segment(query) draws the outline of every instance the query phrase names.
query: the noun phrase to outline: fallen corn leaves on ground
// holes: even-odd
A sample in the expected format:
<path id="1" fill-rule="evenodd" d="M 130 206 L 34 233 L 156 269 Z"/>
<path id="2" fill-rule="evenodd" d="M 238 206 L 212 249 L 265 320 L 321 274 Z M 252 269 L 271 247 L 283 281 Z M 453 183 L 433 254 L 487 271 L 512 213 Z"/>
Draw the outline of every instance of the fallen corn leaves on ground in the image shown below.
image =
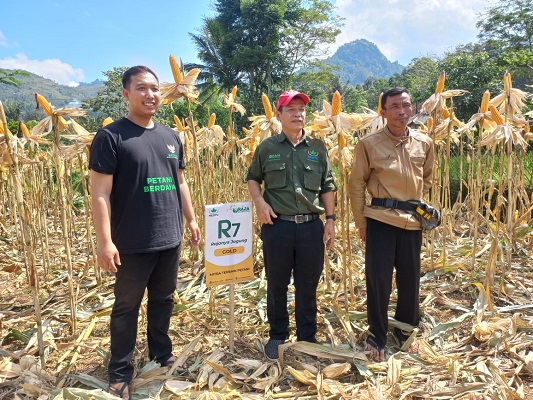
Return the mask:
<path id="1" fill-rule="evenodd" d="M 319 340 L 326 345 L 287 343 L 279 363 L 265 359 L 262 348 L 267 336 L 265 280 L 263 276 L 260 249 L 256 249 L 256 280 L 235 285 L 235 343 L 233 353 L 229 351 L 228 286 L 209 288 L 204 285 L 202 264 L 190 259 L 189 248 L 184 251 L 171 330 L 176 354 L 188 360 L 188 371 L 172 370 L 147 361 L 145 335 L 145 312 L 141 310 L 138 343 L 135 354 L 136 374 L 131 387 L 134 399 L 158 398 L 165 399 L 310 399 L 533 399 L 533 283 L 531 251 L 521 250 L 514 259 L 511 270 L 505 273 L 505 281 L 497 282 L 490 300 L 483 289 L 484 271 L 489 246 L 480 245 L 474 270 L 470 270 L 471 239 L 457 235 L 454 246 L 447 246 L 446 263 L 439 257 L 433 262 L 424 256 L 421 286 L 422 320 L 417 335 L 419 354 L 413 356 L 400 351 L 391 338 L 388 344 L 388 363 L 372 363 L 365 356 L 362 344 L 366 327 L 363 255 L 359 244 L 353 243 L 352 295 L 343 293 L 340 257 L 344 250 L 338 247 L 329 253 L 328 271 L 323 276 L 318 295 L 319 313 Z M 105 364 L 109 343 L 108 325 L 112 295 L 113 277 L 107 274 L 99 287 L 90 273 L 83 277 L 87 264 L 86 250 L 81 247 L 73 250 L 78 313 L 78 331 L 73 335 L 69 326 L 69 306 L 67 282 L 61 258 L 61 241 L 57 232 L 49 238 L 51 258 L 58 267 L 41 289 L 43 324 L 46 358 L 45 369 L 40 369 L 35 332 L 35 320 L 32 299 L 12 236 L 0 236 L 1 261 L 0 336 L 0 399 L 108 399 Z M 76 232 L 82 236 L 85 224 L 81 217 Z"/>

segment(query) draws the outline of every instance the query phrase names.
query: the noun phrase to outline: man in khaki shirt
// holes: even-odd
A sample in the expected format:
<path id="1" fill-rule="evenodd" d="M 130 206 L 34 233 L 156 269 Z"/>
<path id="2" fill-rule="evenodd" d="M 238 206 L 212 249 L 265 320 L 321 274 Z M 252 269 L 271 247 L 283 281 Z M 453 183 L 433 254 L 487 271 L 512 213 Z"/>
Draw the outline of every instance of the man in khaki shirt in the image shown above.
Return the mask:
<path id="1" fill-rule="evenodd" d="M 359 140 L 355 149 L 355 158 L 349 181 L 349 195 L 356 227 L 366 246 L 365 265 L 369 335 L 366 342 L 366 349 L 374 361 L 385 361 L 385 348 L 388 326 L 388 308 L 392 285 L 393 269 L 396 268 L 397 305 L 395 315 L 396 320 L 415 326 L 419 325 L 419 296 L 420 260 L 422 233 L 420 224 L 412 214 L 397 205 L 412 200 L 421 200 L 428 192 L 432 181 L 434 157 L 433 141 L 428 136 L 407 127 L 412 111 L 411 97 L 407 90 L 400 88 L 392 88 L 383 93 L 381 104 L 381 114 L 387 122 L 384 128 Z M 401 346 L 410 336 L 396 328 L 394 334 Z M 366 192 L 372 197 L 371 205 L 366 204 Z"/>

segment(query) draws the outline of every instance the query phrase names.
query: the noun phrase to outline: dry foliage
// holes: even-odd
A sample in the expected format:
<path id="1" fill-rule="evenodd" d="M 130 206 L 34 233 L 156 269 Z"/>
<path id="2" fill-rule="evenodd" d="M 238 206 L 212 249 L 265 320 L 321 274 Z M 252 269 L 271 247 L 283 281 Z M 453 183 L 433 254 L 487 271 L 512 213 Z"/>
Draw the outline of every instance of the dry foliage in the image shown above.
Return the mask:
<path id="1" fill-rule="evenodd" d="M 362 114 L 343 114 L 339 95 L 313 115 L 310 131 L 324 140 L 337 174 L 337 240 L 325 261 L 325 270 L 318 292 L 320 345 L 292 341 L 283 345 L 280 361 L 267 361 L 262 349 L 269 332 L 266 317 L 266 282 L 262 268 L 261 242 L 255 235 L 255 280 L 235 286 L 235 351 L 229 352 L 229 287 L 207 288 L 201 252 L 184 245 L 171 332 L 177 357 L 190 365 L 186 371 L 148 361 L 145 336 L 145 309 L 143 304 L 139 318 L 138 344 L 135 354 L 136 373 L 130 389 L 134 399 L 424 399 L 525 399 L 533 397 L 533 233 L 531 187 L 526 185 L 528 154 L 523 144 L 530 140 L 529 123 L 521 113 L 525 93 L 514 90 L 509 76 L 504 77 L 504 91 L 465 125 L 453 116 L 453 97 L 463 93 L 459 90 L 444 91 L 444 73 L 435 92 L 424 107 L 431 115 L 426 132 L 435 139 L 438 159 L 430 202 L 443 209 L 443 225 L 424 236 L 421 299 L 422 323 L 415 329 L 390 319 L 390 326 L 410 331 L 419 345 L 419 354 L 407 354 L 391 338 L 387 347 L 388 362 L 370 363 L 362 345 L 366 329 L 364 251 L 350 217 L 346 188 L 353 153 L 354 135 L 362 136 L 384 124 L 379 115 L 370 110 Z M 113 276 L 102 274 L 96 265 L 87 176 L 87 147 L 93 135 L 74 122 L 80 111 L 47 109 L 47 118 L 21 138 L 11 135 L 1 111 L 0 168 L 0 287 L 0 398 L 33 399 L 108 399 L 105 367 L 109 348 L 108 322 L 113 298 Z M 183 140 L 188 166 L 187 175 L 198 217 L 202 219 L 204 205 L 249 200 L 243 180 L 257 142 L 279 131 L 269 100 L 264 95 L 265 115 L 251 118 L 252 124 L 243 140 L 236 135 L 231 124 L 226 133 L 212 119 L 208 126 L 198 129 L 191 113 L 185 125 L 178 119 L 176 131 Z M 168 102 L 179 96 L 193 102 L 195 72 L 186 73 L 170 58 L 176 82 L 168 85 Z M 464 160 L 458 168 L 465 171 L 457 199 L 451 199 L 451 156 Z M 236 101 L 236 88 L 224 98 L 229 113 L 245 111 Z M 294 296 L 291 288 L 288 306 L 293 313 Z M 393 291 L 391 308 L 397 300 Z M 44 108 L 46 99 L 38 97 Z"/>

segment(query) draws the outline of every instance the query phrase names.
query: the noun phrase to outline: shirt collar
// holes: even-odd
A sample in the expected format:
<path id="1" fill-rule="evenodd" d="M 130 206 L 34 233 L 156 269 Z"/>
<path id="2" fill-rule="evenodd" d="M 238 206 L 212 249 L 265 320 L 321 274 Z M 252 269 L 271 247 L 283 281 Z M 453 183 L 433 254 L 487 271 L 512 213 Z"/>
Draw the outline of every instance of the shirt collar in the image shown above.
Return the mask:
<path id="1" fill-rule="evenodd" d="M 304 142 L 306 145 L 310 145 L 309 144 L 310 137 L 306 134 L 305 130 L 302 130 L 302 136 L 301 141 L 297 144 L 300 144 Z M 286 140 L 292 145 L 292 143 L 288 138 L 284 132 L 281 132 L 281 133 L 277 135 L 278 142 L 280 143 Z"/>
<path id="2" fill-rule="evenodd" d="M 390 138 L 396 141 L 404 141 L 410 137 L 411 135 L 411 130 L 408 126 L 407 128 L 408 132 L 407 136 L 405 136 L 401 138 L 396 136 L 390 132 L 387 125 L 383 128 L 383 132 Z"/>

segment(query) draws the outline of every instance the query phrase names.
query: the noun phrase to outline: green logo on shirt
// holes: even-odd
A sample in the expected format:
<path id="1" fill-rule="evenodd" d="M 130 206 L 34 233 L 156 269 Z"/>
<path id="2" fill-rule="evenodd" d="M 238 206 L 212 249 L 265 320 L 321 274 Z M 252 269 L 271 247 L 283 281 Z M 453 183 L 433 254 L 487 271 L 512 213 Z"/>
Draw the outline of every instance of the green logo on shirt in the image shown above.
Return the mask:
<path id="1" fill-rule="evenodd" d="M 269 162 L 271 160 L 279 160 L 281 159 L 281 155 L 279 153 L 277 154 L 270 154 L 268 157 Z"/>
<path id="2" fill-rule="evenodd" d="M 173 145 L 168 145 L 167 143 L 167 148 L 168 148 L 170 152 L 167 156 L 167 158 L 178 158 L 178 156 L 175 152 L 175 146 Z"/>
<path id="3" fill-rule="evenodd" d="M 177 190 L 173 180 L 171 176 L 166 177 L 148 177 L 146 183 L 148 184 L 144 188 L 144 193 L 151 192 L 159 192 L 173 190 Z"/>
<path id="4" fill-rule="evenodd" d="M 315 150 L 310 150 L 309 152 L 308 150 L 308 155 L 307 157 L 308 161 L 317 162 L 319 161 L 319 152 L 318 152 Z"/>

